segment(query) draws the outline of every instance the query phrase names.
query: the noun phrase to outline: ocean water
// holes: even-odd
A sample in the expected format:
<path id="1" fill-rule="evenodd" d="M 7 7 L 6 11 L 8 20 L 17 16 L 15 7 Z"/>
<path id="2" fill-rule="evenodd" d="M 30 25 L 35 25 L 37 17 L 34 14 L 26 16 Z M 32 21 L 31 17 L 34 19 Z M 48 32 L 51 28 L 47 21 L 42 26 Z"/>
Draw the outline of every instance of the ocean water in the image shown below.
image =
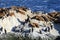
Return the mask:
<path id="1" fill-rule="evenodd" d="M 0 0 L 0 7 L 4 7 L 17 6 L 24 6 L 31 9 L 33 11 L 40 11 L 49 12 L 56 11 L 60 11 L 60 0 Z"/>

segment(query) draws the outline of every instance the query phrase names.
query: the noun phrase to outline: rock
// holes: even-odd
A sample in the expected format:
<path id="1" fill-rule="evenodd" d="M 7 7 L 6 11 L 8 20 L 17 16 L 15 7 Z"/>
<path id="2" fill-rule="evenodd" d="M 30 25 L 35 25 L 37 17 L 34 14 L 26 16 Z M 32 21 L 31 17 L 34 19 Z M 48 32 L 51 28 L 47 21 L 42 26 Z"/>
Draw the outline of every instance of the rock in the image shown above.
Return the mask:
<path id="1" fill-rule="evenodd" d="M 20 7 L 12 6 L 14 7 L 6 8 L 0 8 L 0 18 L 1 16 L 0 21 L 0 26 L 4 27 L 2 28 L 7 30 L 4 31 L 8 33 L 11 32 L 12 32 L 12 30 L 16 32 L 19 32 L 23 34 L 26 33 L 30 33 L 34 36 L 38 36 L 36 37 L 40 36 L 40 38 L 42 34 L 44 38 L 45 36 L 43 35 L 49 34 L 51 31 L 51 34 L 53 34 L 51 30 L 53 30 L 54 27 L 53 22 L 58 22 L 56 23 L 60 22 L 59 19 L 60 21 L 60 12 L 56 12 L 46 13 L 47 14 L 40 12 L 35 13 L 25 7 Z M 17 28 L 12 28 L 15 27 Z M 3 20 L 2 18 L 3 16 Z M 19 27 L 19 25 L 20 25 L 20 26 Z M 21 26 L 22 25 L 24 26 Z M 20 27 L 22 28 L 19 28 Z M 46 28 L 48 29 L 45 29 Z M 19 29 L 19 30 L 18 31 L 18 29 Z M 43 29 L 43 30 L 42 31 L 42 29 Z M 56 32 L 55 31 L 55 33 L 56 33 Z M 58 32 L 57 31 L 57 33 L 58 33 Z M 35 34 L 34 35 L 34 33 L 35 33 Z M 55 36 L 55 35 L 54 34 L 54 36 Z"/>

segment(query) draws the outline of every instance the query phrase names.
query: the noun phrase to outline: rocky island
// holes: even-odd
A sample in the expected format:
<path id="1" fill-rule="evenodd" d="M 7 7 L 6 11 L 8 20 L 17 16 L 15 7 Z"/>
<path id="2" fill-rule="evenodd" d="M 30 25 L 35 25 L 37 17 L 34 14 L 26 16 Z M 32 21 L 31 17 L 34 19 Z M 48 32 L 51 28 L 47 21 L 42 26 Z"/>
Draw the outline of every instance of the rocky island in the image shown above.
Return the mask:
<path id="1" fill-rule="evenodd" d="M 57 31 L 54 27 L 54 23 L 60 23 L 60 12 L 52 12 L 48 13 L 40 12 L 33 12 L 28 8 L 24 7 L 20 7 L 12 6 L 13 7 L 5 8 L 0 8 L 0 34 L 3 35 L 1 34 L 14 33 L 19 33 L 23 36 L 25 37 L 26 36 L 33 38 L 41 37 L 42 38 L 49 38 L 50 35 L 55 36 L 59 36 L 59 31 Z"/>

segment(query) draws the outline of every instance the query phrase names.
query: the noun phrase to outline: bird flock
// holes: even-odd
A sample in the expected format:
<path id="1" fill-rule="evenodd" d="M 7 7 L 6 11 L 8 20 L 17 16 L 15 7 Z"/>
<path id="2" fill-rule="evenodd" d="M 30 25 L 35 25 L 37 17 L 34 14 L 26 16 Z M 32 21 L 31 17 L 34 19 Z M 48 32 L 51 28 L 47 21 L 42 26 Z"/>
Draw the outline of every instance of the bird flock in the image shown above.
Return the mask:
<path id="1" fill-rule="evenodd" d="M 40 35 L 40 36 L 44 34 L 48 34 L 57 35 L 59 34 L 57 30 L 54 28 L 54 24 L 52 23 L 60 23 L 60 12 L 52 12 L 48 13 L 38 12 L 33 12 L 29 9 L 25 7 L 21 7 L 11 6 L 13 7 L 5 8 L 0 8 L 0 34 L 4 33 L 13 32 L 18 32 L 24 34 L 24 33 L 27 34 L 31 35 L 36 36 L 39 36 Z M 29 33 L 30 33 L 31 34 L 29 34 Z M 38 34 L 39 34 L 39 35 L 38 35 Z"/>

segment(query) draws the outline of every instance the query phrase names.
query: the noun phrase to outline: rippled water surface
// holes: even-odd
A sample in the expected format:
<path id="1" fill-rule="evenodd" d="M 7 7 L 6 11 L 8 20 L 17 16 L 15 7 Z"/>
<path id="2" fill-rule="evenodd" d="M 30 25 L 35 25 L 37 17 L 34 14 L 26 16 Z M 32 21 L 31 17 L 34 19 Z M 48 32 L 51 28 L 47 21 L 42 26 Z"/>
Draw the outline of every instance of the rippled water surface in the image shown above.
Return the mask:
<path id="1" fill-rule="evenodd" d="M 36 11 L 40 11 L 51 12 L 57 10 L 55 11 L 60 11 L 60 0 L 0 0 L 0 7 L 4 7 L 17 6 L 25 6 L 29 8 L 31 8 L 31 10 Z"/>

